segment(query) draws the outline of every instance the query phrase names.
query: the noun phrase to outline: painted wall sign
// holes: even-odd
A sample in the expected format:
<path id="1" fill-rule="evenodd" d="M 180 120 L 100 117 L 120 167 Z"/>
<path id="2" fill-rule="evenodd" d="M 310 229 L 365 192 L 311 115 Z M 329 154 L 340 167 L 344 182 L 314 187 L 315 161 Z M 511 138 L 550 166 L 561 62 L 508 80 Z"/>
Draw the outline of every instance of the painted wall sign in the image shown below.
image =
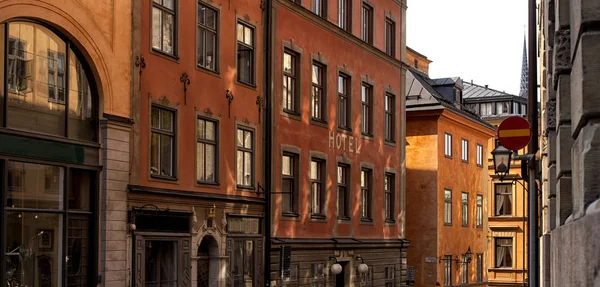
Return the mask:
<path id="1" fill-rule="evenodd" d="M 426 263 L 436 263 L 437 259 L 436 257 L 426 257 L 425 259 Z"/>
<path id="2" fill-rule="evenodd" d="M 350 152 L 350 153 L 361 154 L 358 146 L 358 139 L 352 136 L 342 133 L 337 133 L 333 131 L 329 131 L 329 149 L 335 149 Z"/>

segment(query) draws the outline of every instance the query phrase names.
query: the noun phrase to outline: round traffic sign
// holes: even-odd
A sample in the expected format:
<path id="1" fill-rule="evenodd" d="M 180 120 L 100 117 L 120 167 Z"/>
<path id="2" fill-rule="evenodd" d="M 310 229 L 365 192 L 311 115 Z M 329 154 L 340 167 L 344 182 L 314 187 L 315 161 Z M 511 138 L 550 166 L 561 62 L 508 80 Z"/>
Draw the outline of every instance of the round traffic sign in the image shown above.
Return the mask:
<path id="1" fill-rule="evenodd" d="M 529 143 L 531 136 L 531 127 L 528 121 L 524 118 L 517 116 L 512 116 L 502 121 L 498 128 L 498 132 L 497 136 L 500 144 L 506 148 L 510 150 L 518 150 L 525 147 Z"/>

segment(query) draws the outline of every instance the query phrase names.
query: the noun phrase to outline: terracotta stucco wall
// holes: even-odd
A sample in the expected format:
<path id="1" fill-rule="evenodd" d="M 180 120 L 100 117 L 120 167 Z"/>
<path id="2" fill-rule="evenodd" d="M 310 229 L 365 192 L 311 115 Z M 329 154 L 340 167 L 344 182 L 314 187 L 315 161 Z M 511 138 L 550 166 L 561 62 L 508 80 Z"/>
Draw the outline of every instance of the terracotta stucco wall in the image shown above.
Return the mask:
<path id="1" fill-rule="evenodd" d="M 130 75 L 131 67 L 130 63 L 131 49 L 131 1 L 57 0 L 8 0 L 0 2 L 0 22 L 19 17 L 39 20 L 60 31 L 76 45 L 92 68 L 93 76 L 97 84 L 100 97 L 100 114 L 107 113 L 130 118 Z"/>
<path id="2" fill-rule="evenodd" d="M 432 62 L 422 55 L 410 49 L 407 49 L 406 56 L 406 63 L 412 67 L 426 74 L 428 74 L 429 70 L 429 64 Z"/>
<path id="3" fill-rule="evenodd" d="M 258 4 L 253 1 L 214 1 L 202 3 L 218 11 L 217 25 L 218 29 L 217 43 L 218 63 L 218 72 L 211 72 L 197 66 L 196 46 L 197 32 L 197 3 L 192 1 L 183 1 L 178 3 L 177 12 L 177 34 L 176 57 L 166 56 L 151 49 L 151 1 L 143 1 L 139 12 L 141 16 L 140 29 L 140 53 L 145 59 L 146 67 L 141 71 L 140 81 L 138 126 L 140 143 L 135 152 L 139 158 L 139 180 L 138 184 L 160 188 L 244 196 L 256 196 L 255 190 L 262 178 L 263 154 L 262 136 L 263 131 L 259 122 L 259 108 L 256 97 L 263 97 L 263 25 L 262 12 Z M 172 108 L 177 111 L 175 124 L 177 132 L 176 145 L 176 180 L 162 180 L 151 177 L 149 169 L 150 112 L 152 103 Z M 218 140 L 217 149 L 218 185 L 199 185 L 196 180 L 196 128 L 198 116 L 216 120 Z M 236 188 L 236 135 L 237 125 L 254 129 L 254 190 Z M 236 70 L 236 27 L 238 19 L 254 28 L 254 59 L 255 87 L 237 82 Z M 184 88 L 180 79 L 183 73 L 187 73 L 190 83 L 184 98 Z M 234 98 L 230 106 L 226 97 L 227 89 L 233 94 Z"/>
<path id="4" fill-rule="evenodd" d="M 319 19 L 312 19 L 316 15 L 302 16 L 286 3 L 280 3 L 276 10 L 276 42 L 274 48 L 274 89 L 276 137 L 274 145 L 274 189 L 281 191 L 281 161 L 282 147 L 291 146 L 300 151 L 300 169 L 299 218 L 280 218 L 282 195 L 274 195 L 275 205 L 274 209 L 273 236 L 286 238 L 324 238 L 341 237 L 403 239 L 401 232 L 400 193 L 402 124 L 400 114 L 403 103 L 401 93 L 401 69 L 399 63 L 353 42 L 350 35 L 341 36 L 330 31 L 337 28 Z M 282 86 L 282 57 L 284 41 L 291 43 L 300 53 L 301 68 L 299 82 L 301 94 L 301 116 L 296 118 L 285 115 L 281 108 Z M 326 199 L 327 221 L 316 221 L 310 219 L 309 180 L 309 166 L 312 151 L 327 156 Z M 326 87 L 327 102 L 326 107 L 326 124 L 320 125 L 310 123 L 310 98 L 311 64 L 313 55 L 327 66 Z M 350 213 L 352 221 L 337 221 L 336 165 L 339 158 L 351 161 Z M 347 69 L 352 77 L 351 82 L 351 132 L 339 131 L 337 127 L 337 69 Z M 374 111 L 373 138 L 360 138 L 360 96 L 361 78 L 373 82 Z M 359 211 L 359 180 L 361 163 L 373 165 L 372 205 L 373 223 L 361 223 Z M 383 200 L 383 179 L 385 167 L 396 172 L 395 223 L 384 223 Z M 386 91 L 395 94 L 396 126 L 396 144 L 384 143 L 384 96 Z M 383 10 L 386 4 L 377 2 L 375 8 L 376 25 L 375 32 L 375 47 L 383 46 Z M 343 134 L 346 139 L 341 150 L 330 146 L 330 134 Z M 330 1 L 329 19 L 335 23 L 337 7 L 336 1 Z M 353 8 L 354 22 L 353 27 L 358 30 L 360 6 L 355 3 Z M 393 8 L 391 14 L 399 20 L 400 6 L 389 1 Z M 348 143 L 350 135 L 356 140 L 353 149 L 361 153 L 349 152 Z M 395 30 L 400 31 L 400 20 Z M 303 5 L 311 5 L 308 0 Z"/>

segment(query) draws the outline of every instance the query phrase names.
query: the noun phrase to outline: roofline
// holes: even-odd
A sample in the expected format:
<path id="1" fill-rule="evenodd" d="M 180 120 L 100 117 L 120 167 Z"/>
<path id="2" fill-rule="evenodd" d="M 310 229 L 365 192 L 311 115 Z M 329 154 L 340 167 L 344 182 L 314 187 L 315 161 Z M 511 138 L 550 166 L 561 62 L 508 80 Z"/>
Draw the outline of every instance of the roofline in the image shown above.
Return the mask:
<path id="1" fill-rule="evenodd" d="M 407 50 L 408 50 L 416 54 L 426 60 L 430 63 L 433 62 L 427 58 L 428 57 L 424 55 L 411 48 L 407 46 L 406 45 Z"/>

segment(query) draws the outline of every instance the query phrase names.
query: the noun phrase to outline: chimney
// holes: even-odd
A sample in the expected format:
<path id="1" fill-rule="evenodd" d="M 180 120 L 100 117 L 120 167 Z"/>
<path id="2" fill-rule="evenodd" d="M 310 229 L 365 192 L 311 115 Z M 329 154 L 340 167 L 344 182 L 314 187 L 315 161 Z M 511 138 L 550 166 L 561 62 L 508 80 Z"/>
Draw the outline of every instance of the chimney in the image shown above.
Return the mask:
<path id="1" fill-rule="evenodd" d="M 485 88 L 488 89 L 488 85 L 486 83 Z"/>

